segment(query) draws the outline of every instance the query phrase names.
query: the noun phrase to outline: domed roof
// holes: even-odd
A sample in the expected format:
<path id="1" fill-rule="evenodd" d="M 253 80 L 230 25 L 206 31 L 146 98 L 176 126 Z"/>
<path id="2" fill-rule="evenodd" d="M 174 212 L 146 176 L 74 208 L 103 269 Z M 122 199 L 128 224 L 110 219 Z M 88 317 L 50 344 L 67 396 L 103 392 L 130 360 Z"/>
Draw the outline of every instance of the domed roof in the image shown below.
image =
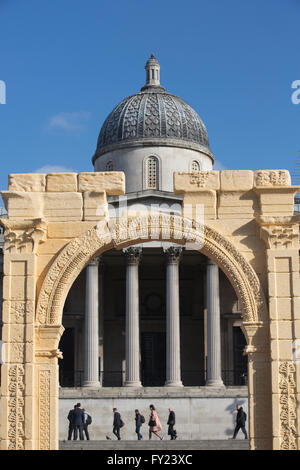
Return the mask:
<path id="1" fill-rule="evenodd" d="M 196 112 L 180 98 L 165 91 L 159 81 L 159 64 L 156 58 L 152 55 L 146 64 L 146 84 L 140 92 L 126 98 L 114 108 L 105 121 L 100 132 L 97 145 L 97 149 L 93 158 L 93 163 L 102 154 L 118 149 L 140 146 L 170 146 L 186 148 L 202 152 L 213 158 L 209 148 L 208 135 L 204 124 Z"/>

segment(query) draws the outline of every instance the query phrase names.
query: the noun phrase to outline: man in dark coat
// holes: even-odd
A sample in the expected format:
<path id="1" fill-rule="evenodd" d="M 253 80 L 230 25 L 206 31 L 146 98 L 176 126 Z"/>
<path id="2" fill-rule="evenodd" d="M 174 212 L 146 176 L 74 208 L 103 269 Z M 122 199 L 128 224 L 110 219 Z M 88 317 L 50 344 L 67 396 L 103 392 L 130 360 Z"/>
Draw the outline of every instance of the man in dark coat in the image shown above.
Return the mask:
<path id="1" fill-rule="evenodd" d="M 120 413 L 118 412 L 117 408 L 113 408 L 114 415 L 113 426 L 113 434 L 118 438 L 116 439 L 121 440 L 120 433 L 120 428 L 122 427 L 123 423 L 121 419 Z"/>
<path id="2" fill-rule="evenodd" d="M 168 428 L 168 436 L 169 434 L 171 436 L 171 440 L 175 440 L 177 438 L 177 434 L 175 429 L 174 431 L 175 419 L 175 413 L 170 407 L 169 409 L 169 416 L 168 421 L 167 423 L 169 427 Z"/>
<path id="3" fill-rule="evenodd" d="M 235 439 L 240 428 L 245 436 L 245 439 L 248 439 L 247 432 L 245 426 L 246 418 L 246 414 L 243 410 L 243 407 L 239 405 L 237 405 L 236 410 L 237 408 L 236 425 L 232 439 Z"/>
<path id="4" fill-rule="evenodd" d="M 136 431 L 136 433 L 139 441 L 140 440 L 143 438 L 143 437 L 140 432 L 141 427 L 143 423 L 142 419 L 142 415 L 140 414 L 138 409 L 136 409 L 135 412 Z"/>
<path id="5" fill-rule="evenodd" d="M 74 408 L 70 410 L 67 418 L 69 421 L 68 438 L 68 440 L 71 440 L 72 438 L 72 432 L 74 431 L 73 420 L 73 414 L 76 407 L 76 405 L 74 405 Z"/>
<path id="6" fill-rule="evenodd" d="M 74 436 L 74 440 L 77 440 L 77 434 L 79 430 L 79 436 L 80 440 L 84 440 L 83 434 L 84 418 L 84 413 L 82 409 L 80 408 L 82 404 L 78 403 L 77 404 L 73 412 L 73 416 Z"/>

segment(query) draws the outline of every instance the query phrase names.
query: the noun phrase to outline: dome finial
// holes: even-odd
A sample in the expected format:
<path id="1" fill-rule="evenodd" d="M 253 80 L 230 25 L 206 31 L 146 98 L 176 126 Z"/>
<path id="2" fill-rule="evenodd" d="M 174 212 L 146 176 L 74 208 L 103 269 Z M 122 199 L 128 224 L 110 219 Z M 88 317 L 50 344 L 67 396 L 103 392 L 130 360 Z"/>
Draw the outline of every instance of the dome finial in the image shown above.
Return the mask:
<path id="1" fill-rule="evenodd" d="M 153 53 L 152 53 L 145 66 L 146 74 L 146 82 L 145 86 L 160 86 L 160 65 L 158 61 L 155 57 Z"/>

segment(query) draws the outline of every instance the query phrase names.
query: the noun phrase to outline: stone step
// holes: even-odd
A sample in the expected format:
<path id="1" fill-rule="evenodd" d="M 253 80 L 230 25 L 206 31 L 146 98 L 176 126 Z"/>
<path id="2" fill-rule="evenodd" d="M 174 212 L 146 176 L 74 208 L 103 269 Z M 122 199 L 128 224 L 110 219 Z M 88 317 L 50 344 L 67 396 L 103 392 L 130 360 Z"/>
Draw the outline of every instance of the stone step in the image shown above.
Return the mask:
<path id="1" fill-rule="evenodd" d="M 249 441 L 244 439 L 237 439 L 235 440 L 202 440 L 194 441 L 181 440 L 172 441 L 168 440 L 158 441 L 160 440 L 143 441 L 123 440 L 119 441 L 115 440 L 97 441 L 60 441 L 59 446 L 59 450 L 99 450 L 108 451 L 112 450 L 116 451 L 121 450 L 132 450 L 136 451 L 141 450 L 153 450 L 157 451 L 162 450 L 238 450 L 249 450 Z"/>

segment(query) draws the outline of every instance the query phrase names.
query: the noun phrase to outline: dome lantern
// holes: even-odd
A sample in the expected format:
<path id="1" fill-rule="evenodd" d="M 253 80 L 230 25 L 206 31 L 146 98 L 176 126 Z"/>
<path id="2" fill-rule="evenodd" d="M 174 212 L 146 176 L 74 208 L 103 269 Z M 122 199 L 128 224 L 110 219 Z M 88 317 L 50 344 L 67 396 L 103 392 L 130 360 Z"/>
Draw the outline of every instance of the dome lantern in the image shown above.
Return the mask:
<path id="1" fill-rule="evenodd" d="M 148 89 L 153 87 L 158 88 L 162 90 L 166 90 L 160 85 L 160 65 L 154 54 L 151 54 L 151 55 L 147 62 L 146 63 L 145 67 L 146 73 L 146 82 L 145 86 L 141 88 L 141 91 L 144 91 Z"/>

